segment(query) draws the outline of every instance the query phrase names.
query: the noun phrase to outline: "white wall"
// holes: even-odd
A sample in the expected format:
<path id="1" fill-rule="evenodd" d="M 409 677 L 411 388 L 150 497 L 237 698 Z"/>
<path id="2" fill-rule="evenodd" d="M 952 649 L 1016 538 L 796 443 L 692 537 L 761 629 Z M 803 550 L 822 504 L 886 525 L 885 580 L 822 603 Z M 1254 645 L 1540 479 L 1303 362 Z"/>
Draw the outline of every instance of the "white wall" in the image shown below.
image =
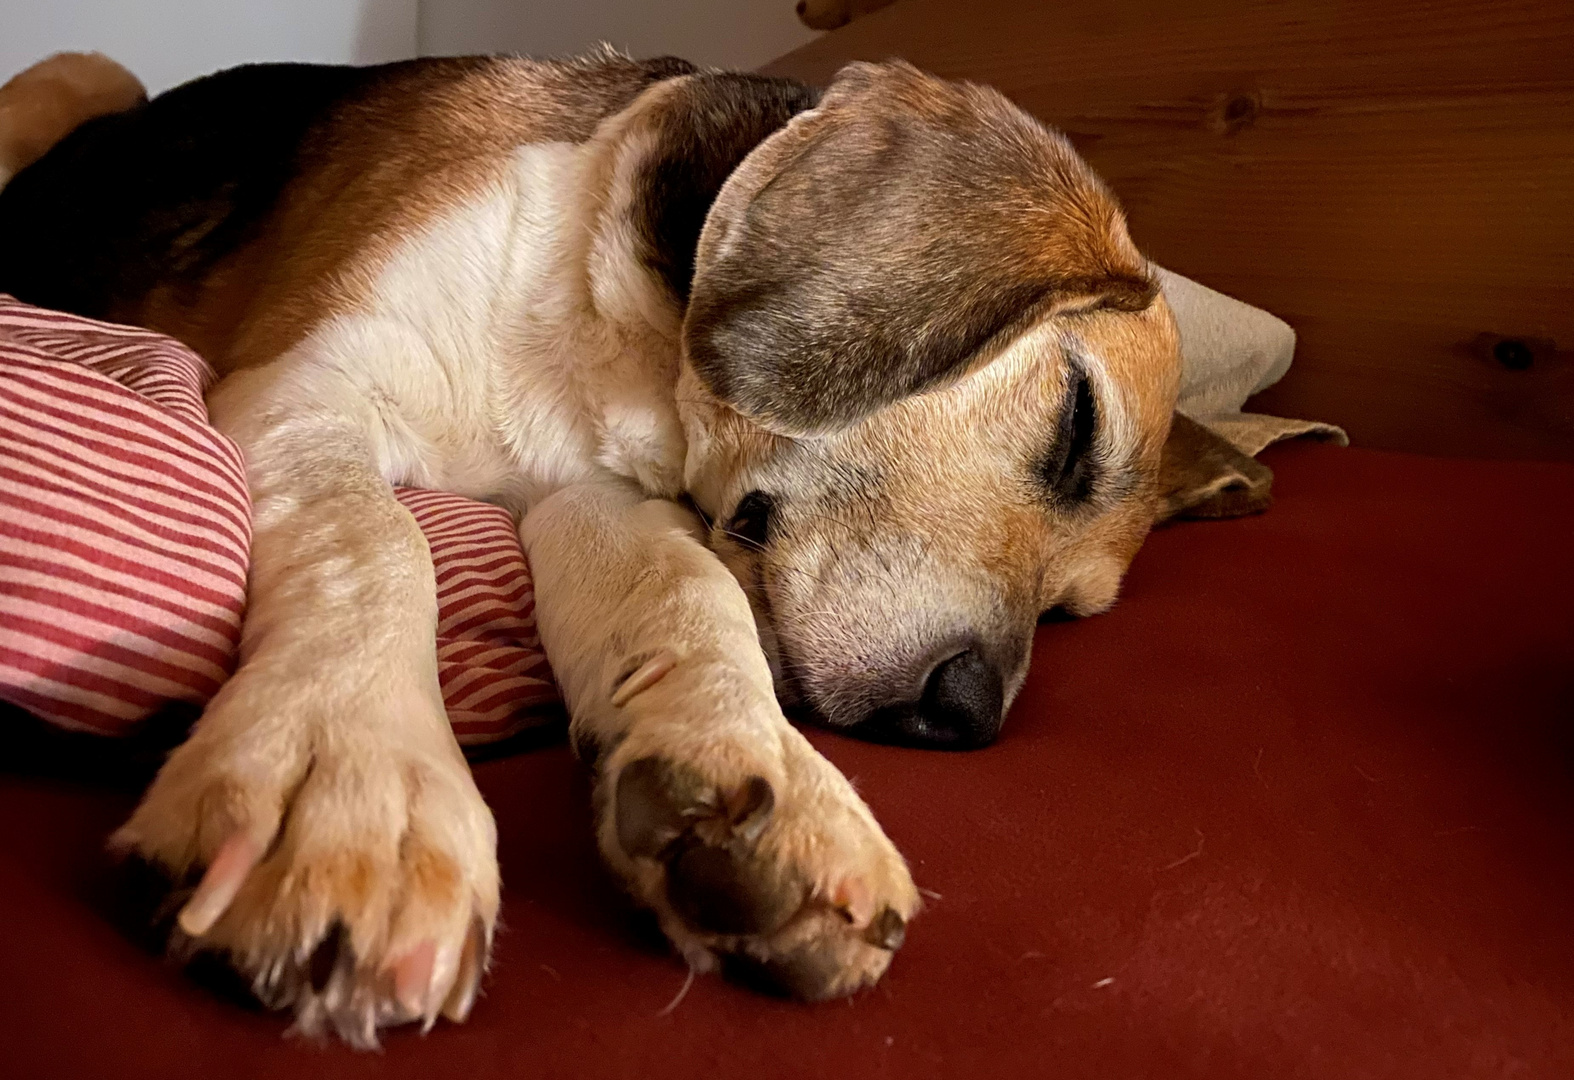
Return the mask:
<path id="1" fill-rule="evenodd" d="M 50 53 L 63 50 L 102 50 L 128 66 L 155 92 L 220 68 L 254 60 L 288 60 L 368 63 L 422 54 L 517 52 L 541 55 L 572 54 L 605 39 L 639 56 L 676 54 L 709 66 L 754 68 L 816 36 L 796 19 L 792 0 L 0 0 L 0 81 Z"/>
<path id="2" fill-rule="evenodd" d="M 571 54 L 606 40 L 636 56 L 677 55 L 703 65 L 747 70 L 761 65 L 818 36 L 798 21 L 793 0 L 424 0 L 420 1 L 420 42 L 423 53 L 438 55 L 507 51 L 543 56 Z"/>
<path id="3" fill-rule="evenodd" d="M 413 56 L 418 48 L 418 0 L 0 0 L 0 81 L 53 51 L 94 49 L 109 54 L 135 72 L 153 93 L 223 67 L 256 60 L 293 60 L 331 62 L 373 62 Z"/>

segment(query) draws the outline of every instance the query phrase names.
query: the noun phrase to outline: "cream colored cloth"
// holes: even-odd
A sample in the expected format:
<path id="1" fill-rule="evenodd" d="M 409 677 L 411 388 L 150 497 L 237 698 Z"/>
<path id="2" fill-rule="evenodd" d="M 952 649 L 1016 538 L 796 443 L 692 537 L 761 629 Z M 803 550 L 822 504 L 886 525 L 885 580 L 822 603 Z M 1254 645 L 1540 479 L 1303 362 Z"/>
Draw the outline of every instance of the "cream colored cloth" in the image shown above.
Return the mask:
<path id="1" fill-rule="evenodd" d="M 1178 410 L 1221 435 L 1244 453 L 1254 456 L 1271 443 L 1303 435 L 1348 445 L 1348 435 L 1337 426 L 1316 421 L 1288 419 L 1241 411 L 1247 398 L 1277 382 L 1291 366 L 1296 342 L 1295 332 L 1288 324 L 1271 314 L 1154 265 L 1163 293 L 1176 317 L 1180 333 L 1183 371 Z"/>

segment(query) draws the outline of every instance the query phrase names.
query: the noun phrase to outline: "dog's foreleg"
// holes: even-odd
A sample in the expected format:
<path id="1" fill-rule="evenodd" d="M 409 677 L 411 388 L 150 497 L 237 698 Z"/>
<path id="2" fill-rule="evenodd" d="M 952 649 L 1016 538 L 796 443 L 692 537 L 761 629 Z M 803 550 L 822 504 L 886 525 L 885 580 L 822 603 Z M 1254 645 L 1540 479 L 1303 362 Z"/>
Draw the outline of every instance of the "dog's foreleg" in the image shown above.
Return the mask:
<path id="1" fill-rule="evenodd" d="M 672 501 L 645 501 L 632 489 L 609 485 L 562 489 L 532 509 L 520 527 L 536 582 L 537 618 L 544 647 L 571 712 L 574 744 L 596 769 L 596 834 L 603 855 L 637 900 L 655 911 L 665 931 L 693 967 L 709 968 L 719 959 L 748 966 L 799 996 L 814 999 L 848 993 L 883 974 L 919 902 L 906 865 L 848 782 L 784 719 L 748 602 L 731 573 L 701 544 L 698 518 Z"/>
<path id="2" fill-rule="evenodd" d="M 233 377 L 212 397 L 213 420 L 245 450 L 254 511 L 252 566 L 239 669 L 213 700 L 188 741 L 173 754 L 115 843 L 158 865 L 177 881 L 198 881 L 176 919 L 185 942 L 225 953 L 269 1004 L 293 1007 L 303 1029 L 332 1027 L 355 1044 L 372 1044 L 378 1026 L 469 1011 L 498 905 L 495 828 L 448 726 L 437 678 L 434 644 L 436 605 L 433 571 L 424 538 L 385 480 L 376 417 L 354 392 L 322 374 L 276 365 Z"/>

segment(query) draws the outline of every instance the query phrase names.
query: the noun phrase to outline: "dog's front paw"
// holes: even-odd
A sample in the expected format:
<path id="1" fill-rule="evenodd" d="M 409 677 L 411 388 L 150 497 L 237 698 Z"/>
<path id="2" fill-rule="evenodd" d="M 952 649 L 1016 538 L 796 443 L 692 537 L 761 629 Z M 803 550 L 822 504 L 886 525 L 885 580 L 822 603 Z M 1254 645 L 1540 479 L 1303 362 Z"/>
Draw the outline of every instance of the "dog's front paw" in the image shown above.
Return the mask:
<path id="1" fill-rule="evenodd" d="M 647 740 L 631 735 L 603 766 L 598 784 L 598 836 L 603 853 L 640 903 L 650 907 L 692 968 L 707 970 L 717 965 L 753 984 L 811 1001 L 845 995 L 874 982 L 886 971 L 918 906 L 918 895 L 904 861 L 845 778 L 783 722 L 779 744 L 751 761 L 750 749 L 720 742 L 680 754 L 655 752 Z"/>
<path id="2" fill-rule="evenodd" d="M 445 726 L 391 722 L 384 727 L 246 715 L 246 702 L 233 695 L 216 701 L 191 739 L 171 756 L 129 822 L 114 836 L 111 846 L 150 864 L 177 886 L 163 910 L 176 918 L 171 943 L 178 952 L 216 952 L 245 977 L 260 1000 L 271 1007 L 294 1009 L 298 1029 L 311 1035 L 331 1030 L 358 1047 L 375 1046 L 378 1028 L 415 1021 L 430 1025 L 439 1013 L 460 1021 L 470 1012 L 488 955 L 499 899 L 494 822 Z"/>

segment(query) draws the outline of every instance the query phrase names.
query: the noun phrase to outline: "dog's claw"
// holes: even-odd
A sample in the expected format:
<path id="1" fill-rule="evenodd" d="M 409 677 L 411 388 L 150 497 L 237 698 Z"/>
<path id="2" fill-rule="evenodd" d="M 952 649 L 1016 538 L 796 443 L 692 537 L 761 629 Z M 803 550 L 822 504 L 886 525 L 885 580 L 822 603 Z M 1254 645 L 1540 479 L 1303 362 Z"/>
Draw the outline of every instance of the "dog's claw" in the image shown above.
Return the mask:
<path id="1" fill-rule="evenodd" d="M 489 932 L 483 922 L 478 917 L 473 923 L 460 956 L 457 977 L 442 1006 L 442 1015 L 454 1022 L 463 1022 L 468 1016 L 478 995 L 480 983 L 490 950 Z M 424 1025 L 429 1029 L 434 1018 L 435 1013 Z"/>
<path id="2" fill-rule="evenodd" d="M 228 908 L 263 853 L 263 846 L 244 832 L 237 832 L 221 845 L 194 892 L 177 917 L 177 924 L 183 932 L 193 938 L 199 938 L 206 934 Z"/>
<path id="3" fill-rule="evenodd" d="M 428 1012 L 428 999 L 431 995 L 436 956 L 436 945 L 431 939 L 427 939 L 393 965 L 394 997 L 408 1018 L 424 1018 Z"/>
<path id="4" fill-rule="evenodd" d="M 315 994 L 321 995 L 326 991 L 335 972 L 344 962 L 353 967 L 353 951 L 342 923 L 335 922 L 313 950 L 306 968 L 308 985 Z"/>

